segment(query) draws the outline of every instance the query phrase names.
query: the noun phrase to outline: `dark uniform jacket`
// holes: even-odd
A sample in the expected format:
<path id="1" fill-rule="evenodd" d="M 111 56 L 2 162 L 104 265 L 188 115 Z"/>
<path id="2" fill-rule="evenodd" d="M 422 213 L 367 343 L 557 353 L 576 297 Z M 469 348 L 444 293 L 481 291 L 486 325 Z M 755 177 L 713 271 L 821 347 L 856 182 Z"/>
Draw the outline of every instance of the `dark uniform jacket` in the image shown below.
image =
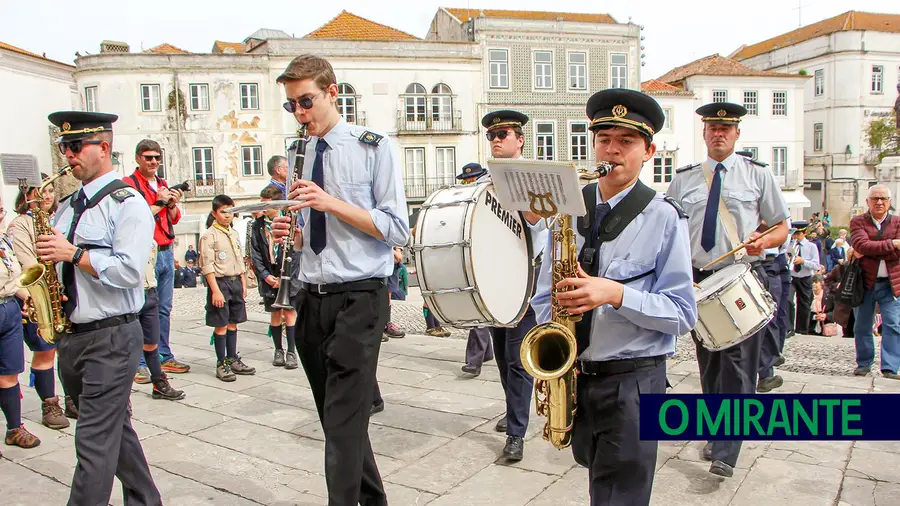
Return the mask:
<path id="1" fill-rule="evenodd" d="M 265 217 L 260 217 L 252 222 L 250 243 L 252 248 L 250 252 L 252 268 L 258 279 L 258 291 L 263 298 L 274 299 L 277 294 L 277 290 L 264 281 L 269 274 L 277 278 L 281 275 L 281 266 L 282 262 L 281 253 L 272 261 L 273 257 L 270 247 L 270 243 L 267 235 Z M 300 254 L 298 252 L 292 256 L 292 269 L 290 297 L 295 296 L 302 287 L 298 277 L 300 265 Z"/>

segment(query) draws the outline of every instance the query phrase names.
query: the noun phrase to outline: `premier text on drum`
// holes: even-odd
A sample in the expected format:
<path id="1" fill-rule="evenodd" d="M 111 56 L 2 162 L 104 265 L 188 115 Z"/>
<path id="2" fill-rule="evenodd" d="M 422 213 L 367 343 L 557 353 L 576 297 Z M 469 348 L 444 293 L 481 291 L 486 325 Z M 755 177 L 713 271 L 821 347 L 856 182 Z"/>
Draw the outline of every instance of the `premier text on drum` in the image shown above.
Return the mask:
<path id="1" fill-rule="evenodd" d="M 485 201 L 485 205 L 490 207 L 491 211 L 519 238 L 521 238 L 523 229 L 521 222 L 516 216 L 503 209 L 490 191 L 488 190 Z"/>

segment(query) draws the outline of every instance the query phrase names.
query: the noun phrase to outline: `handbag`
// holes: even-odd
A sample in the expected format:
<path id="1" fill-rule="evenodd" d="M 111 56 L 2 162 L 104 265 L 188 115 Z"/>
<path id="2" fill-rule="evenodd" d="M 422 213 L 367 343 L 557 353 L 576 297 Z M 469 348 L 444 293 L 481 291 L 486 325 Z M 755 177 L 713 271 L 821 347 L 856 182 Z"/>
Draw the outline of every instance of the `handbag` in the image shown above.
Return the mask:
<path id="1" fill-rule="evenodd" d="M 822 335 L 825 337 L 843 337 L 843 330 L 839 324 L 835 323 L 825 323 L 823 328 Z"/>
<path id="2" fill-rule="evenodd" d="M 847 305 L 853 309 L 862 303 L 865 293 L 863 276 L 864 274 L 857 258 L 845 264 L 836 299 L 837 302 Z"/>

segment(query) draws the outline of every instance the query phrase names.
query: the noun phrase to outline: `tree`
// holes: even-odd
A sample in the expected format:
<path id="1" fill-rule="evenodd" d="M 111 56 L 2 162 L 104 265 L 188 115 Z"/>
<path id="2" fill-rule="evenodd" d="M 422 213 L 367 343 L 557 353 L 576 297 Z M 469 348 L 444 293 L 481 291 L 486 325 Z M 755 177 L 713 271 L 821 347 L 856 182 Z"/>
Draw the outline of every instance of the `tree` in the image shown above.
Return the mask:
<path id="1" fill-rule="evenodd" d="M 895 127 L 896 121 L 893 112 L 892 115 L 880 118 L 872 121 L 867 125 L 865 133 L 867 142 L 872 150 L 877 151 L 877 161 L 879 164 L 884 157 L 898 154 L 898 149 L 900 149 L 900 131 Z"/>

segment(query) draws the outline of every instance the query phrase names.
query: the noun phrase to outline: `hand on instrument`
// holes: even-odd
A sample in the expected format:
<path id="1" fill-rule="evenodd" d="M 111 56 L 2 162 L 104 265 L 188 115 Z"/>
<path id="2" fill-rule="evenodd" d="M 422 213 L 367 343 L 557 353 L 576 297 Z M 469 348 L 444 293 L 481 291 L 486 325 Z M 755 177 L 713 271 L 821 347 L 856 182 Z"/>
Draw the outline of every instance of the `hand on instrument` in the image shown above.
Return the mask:
<path id="1" fill-rule="evenodd" d="M 219 291 L 212 293 L 212 303 L 215 307 L 219 308 L 223 307 L 225 302 L 223 294 Z"/>
<path id="2" fill-rule="evenodd" d="M 760 237 L 761 233 L 755 230 L 749 237 L 745 246 L 746 253 L 750 256 L 761 256 L 763 253 L 765 248 L 761 239 L 757 239 Z"/>
<path id="3" fill-rule="evenodd" d="M 288 235 L 291 224 L 291 217 L 287 216 L 277 216 L 272 221 L 272 234 L 276 244 L 284 244 L 284 238 Z M 295 232 L 295 243 L 298 243 L 298 239 L 300 232 L 299 228 Z"/>
<path id="4" fill-rule="evenodd" d="M 265 278 L 265 282 L 271 286 L 273 288 L 279 288 L 280 283 L 280 279 L 275 277 L 275 276 L 270 275 Z"/>
<path id="5" fill-rule="evenodd" d="M 568 310 L 569 314 L 575 315 L 584 313 L 606 304 L 610 304 L 617 308 L 621 306 L 624 289 L 622 284 L 605 278 L 588 276 L 579 264 L 576 278 L 568 278 L 561 281 L 557 284 L 557 300 L 560 305 Z M 567 287 L 574 287 L 572 291 L 561 291 Z"/>
<path id="6" fill-rule="evenodd" d="M 334 203 L 338 200 L 326 192 L 315 183 L 307 180 L 297 180 L 291 187 L 291 191 L 289 197 L 290 200 L 297 200 L 301 201 L 298 205 L 290 208 L 292 210 L 299 210 L 305 208 L 311 208 L 323 212 L 330 212 L 333 208 Z"/>
<path id="7" fill-rule="evenodd" d="M 795 256 L 793 260 L 793 264 L 795 265 L 799 265 L 804 263 L 804 259 L 803 258 L 799 256 Z"/>
<path id="8" fill-rule="evenodd" d="M 36 247 L 36 252 L 41 261 L 60 262 L 71 262 L 73 258 L 76 248 L 59 232 L 53 229 L 54 235 L 42 235 L 38 236 Z"/>

